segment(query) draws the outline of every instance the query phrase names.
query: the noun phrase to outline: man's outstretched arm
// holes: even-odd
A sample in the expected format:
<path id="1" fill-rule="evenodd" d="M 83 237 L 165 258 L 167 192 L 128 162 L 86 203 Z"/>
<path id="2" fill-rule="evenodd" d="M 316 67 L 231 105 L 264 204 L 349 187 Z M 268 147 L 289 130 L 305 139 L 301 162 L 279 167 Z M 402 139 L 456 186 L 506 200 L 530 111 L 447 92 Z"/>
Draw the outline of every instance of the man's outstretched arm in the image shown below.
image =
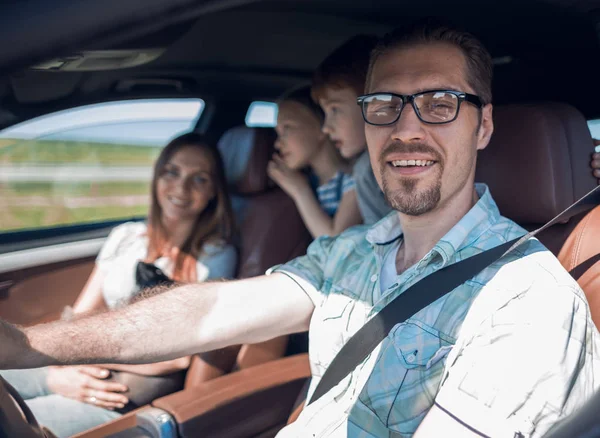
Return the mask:
<path id="1" fill-rule="evenodd" d="M 0 369 L 39 367 L 49 365 L 87 363 L 140 363 L 157 362 L 224 347 L 229 345 L 260 342 L 285 334 L 307 330 L 314 306 L 310 299 L 299 285 L 284 274 L 277 273 L 246 280 L 185 285 L 117 310 L 71 321 L 60 321 L 20 330 L 0 320 Z"/>

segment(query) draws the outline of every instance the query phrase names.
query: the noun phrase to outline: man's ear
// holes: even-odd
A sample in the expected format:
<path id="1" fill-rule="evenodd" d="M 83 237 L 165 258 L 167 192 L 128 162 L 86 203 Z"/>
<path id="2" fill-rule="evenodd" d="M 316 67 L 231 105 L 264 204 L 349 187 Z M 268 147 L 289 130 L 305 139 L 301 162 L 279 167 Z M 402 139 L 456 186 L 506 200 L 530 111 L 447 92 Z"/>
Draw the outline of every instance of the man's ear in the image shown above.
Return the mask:
<path id="1" fill-rule="evenodd" d="M 479 129 L 477 135 L 477 150 L 481 150 L 486 148 L 490 140 L 494 130 L 493 115 L 493 108 L 492 104 L 487 104 L 482 108 L 481 113 L 481 119 Z"/>

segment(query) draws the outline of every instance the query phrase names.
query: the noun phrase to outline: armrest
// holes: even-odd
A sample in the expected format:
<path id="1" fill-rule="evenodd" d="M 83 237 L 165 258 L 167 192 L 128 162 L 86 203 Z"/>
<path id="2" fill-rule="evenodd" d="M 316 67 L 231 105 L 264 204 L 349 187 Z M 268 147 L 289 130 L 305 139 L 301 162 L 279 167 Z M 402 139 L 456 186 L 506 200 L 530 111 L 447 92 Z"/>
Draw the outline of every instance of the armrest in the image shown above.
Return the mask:
<path id="1" fill-rule="evenodd" d="M 75 435 L 74 438 L 100 438 L 135 428 L 138 424 L 137 417 L 138 412 L 148 407 L 143 407 L 130 412 L 116 419 Z"/>
<path id="2" fill-rule="evenodd" d="M 180 436 L 194 436 L 193 432 L 202 431 L 203 436 L 219 437 L 244 436 L 253 436 L 274 428 L 279 428 L 285 425 L 298 395 L 304 384 L 311 375 L 307 354 L 301 354 L 255 366 L 215 379 L 156 400 L 152 405 L 170 413 L 178 423 Z"/>
<path id="3" fill-rule="evenodd" d="M 177 438 L 176 426 L 175 422 L 168 413 L 156 408 L 145 406 L 128 413 L 114 420 L 89 430 L 76 435 L 72 438 L 103 438 L 111 436 L 117 436 L 121 438 L 136 438 L 140 437 L 157 438 Z"/>

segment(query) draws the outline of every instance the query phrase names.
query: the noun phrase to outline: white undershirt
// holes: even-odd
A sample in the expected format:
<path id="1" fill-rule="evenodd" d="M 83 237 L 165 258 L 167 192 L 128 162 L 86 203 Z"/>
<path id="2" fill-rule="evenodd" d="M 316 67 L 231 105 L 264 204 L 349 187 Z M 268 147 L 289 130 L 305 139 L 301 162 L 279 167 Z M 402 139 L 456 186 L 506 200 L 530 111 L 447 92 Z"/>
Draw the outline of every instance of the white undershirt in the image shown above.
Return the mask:
<path id="1" fill-rule="evenodd" d="M 384 258 L 380 275 L 380 293 L 382 294 L 391 286 L 397 281 L 398 274 L 396 268 L 396 259 L 397 255 L 402 239 L 398 239 L 398 240 L 391 244 Z M 377 302 L 378 297 L 374 297 L 374 302 Z"/>

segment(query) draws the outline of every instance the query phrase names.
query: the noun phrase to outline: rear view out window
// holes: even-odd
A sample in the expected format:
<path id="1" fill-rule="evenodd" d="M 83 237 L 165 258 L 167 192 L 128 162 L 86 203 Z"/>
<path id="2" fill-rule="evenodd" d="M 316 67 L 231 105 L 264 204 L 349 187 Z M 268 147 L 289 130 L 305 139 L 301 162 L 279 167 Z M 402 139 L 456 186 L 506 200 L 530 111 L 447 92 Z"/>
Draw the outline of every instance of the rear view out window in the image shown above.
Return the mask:
<path id="1" fill-rule="evenodd" d="M 590 130 L 593 139 L 600 139 L 600 120 L 596 119 L 598 120 L 592 120 L 588 121 L 588 126 Z M 600 146 L 596 146 L 596 152 L 600 152 Z"/>
<path id="2" fill-rule="evenodd" d="M 204 107 L 202 99 L 154 99 L 149 100 L 124 101 L 85 106 L 43 116 L 0 131 L 0 232 L 129 218 L 147 214 L 152 166 L 162 147 L 174 136 L 193 129 Z"/>
<path id="3" fill-rule="evenodd" d="M 274 102 L 254 101 L 249 107 L 246 117 L 245 122 L 248 127 L 276 127 L 278 106 Z"/>

